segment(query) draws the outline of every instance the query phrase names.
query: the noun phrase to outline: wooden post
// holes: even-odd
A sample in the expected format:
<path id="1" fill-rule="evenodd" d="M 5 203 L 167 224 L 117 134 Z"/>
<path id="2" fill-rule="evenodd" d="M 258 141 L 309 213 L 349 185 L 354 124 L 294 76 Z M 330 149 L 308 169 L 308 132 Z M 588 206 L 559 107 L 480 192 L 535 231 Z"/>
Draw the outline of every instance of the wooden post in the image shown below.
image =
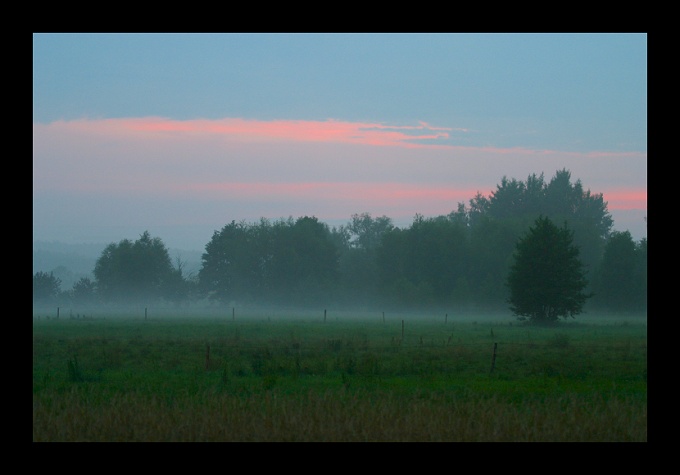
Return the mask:
<path id="1" fill-rule="evenodd" d="M 324 324 L 326 321 L 326 315 L 327 311 L 328 310 L 324 309 Z"/>
<path id="2" fill-rule="evenodd" d="M 58 306 L 57 311 L 57 315 L 56 317 L 58 320 L 60 312 L 60 308 Z"/>
<path id="3" fill-rule="evenodd" d="M 235 307 L 232 307 L 232 320 L 235 320 Z"/>
<path id="4" fill-rule="evenodd" d="M 445 313 L 445 325 L 447 322 L 448 316 L 448 312 L 446 315 Z"/>
<path id="5" fill-rule="evenodd" d="M 496 355 L 497 343 L 494 343 L 493 351 L 491 368 L 490 370 L 490 374 L 494 369 L 495 365 Z"/>

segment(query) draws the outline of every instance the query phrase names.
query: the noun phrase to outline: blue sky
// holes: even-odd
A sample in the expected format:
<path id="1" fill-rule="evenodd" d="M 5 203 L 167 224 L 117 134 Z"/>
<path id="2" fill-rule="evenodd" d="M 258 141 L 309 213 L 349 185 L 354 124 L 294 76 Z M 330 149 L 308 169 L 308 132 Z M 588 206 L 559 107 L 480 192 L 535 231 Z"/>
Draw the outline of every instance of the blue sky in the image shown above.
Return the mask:
<path id="1" fill-rule="evenodd" d="M 34 240 L 107 243 L 136 238 L 146 229 L 170 246 L 202 250 L 214 231 L 234 220 L 313 215 L 332 224 L 346 223 L 355 212 L 390 216 L 398 224 L 409 225 L 415 213 L 431 216 L 449 213 L 461 201 L 467 202 L 477 191 L 489 195 L 504 176 L 525 180 L 530 173 L 544 173 L 546 180 L 565 167 L 593 193 L 603 193 L 618 230 L 630 230 L 636 239 L 646 237 L 647 147 L 647 34 L 240 34 L 35 34 L 33 38 Z"/>

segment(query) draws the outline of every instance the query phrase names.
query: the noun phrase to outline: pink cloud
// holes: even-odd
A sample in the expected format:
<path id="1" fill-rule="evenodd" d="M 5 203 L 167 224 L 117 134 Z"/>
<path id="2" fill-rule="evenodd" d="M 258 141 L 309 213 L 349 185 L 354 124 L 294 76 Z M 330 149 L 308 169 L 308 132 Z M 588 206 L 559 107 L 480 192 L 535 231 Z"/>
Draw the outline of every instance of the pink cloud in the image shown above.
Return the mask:
<path id="1" fill-rule="evenodd" d="M 229 118 L 214 120 L 200 119 L 181 121 L 158 117 L 137 118 L 60 121 L 49 124 L 53 128 L 110 137 L 122 136 L 143 137 L 149 139 L 159 138 L 166 139 L 173 137 L 177 139 L 200 136 L 210 136 L 227 140 L 250 141 L 282 141 L 339 143 L 416 148 L 439 147 L 443 144 L 426 144 L 415 142 L 424 140 L 435 141 L 448 138 L 450 129 L 442 127 L 433 127 L 423 122 L 416 126 L 390 126 L 385 124 L 329 120 L 323 121 L 283 120 L 264 121 Z"/>
<path id="2" fill-rule="evenodd" d="M 450 141 L 450 131 L 468 133 L 470 129 L 433 126 L 423 121 L 414 126 L 400 126 L 375 123 L 342 121 L 329 119 L 324 121 L 282 120 L 265 121 L 236 118 L 177 120 L 160 117 L 144 117 L 140 118 L 99 119 L 83 119 L 68 121 L 56 121 L 47 125 L 34 124 L 34 132 L 60 134 L 67 136 L 87 136 L 91 139 L 98 139 L 152 142 L 159 140 L 167 142 L 186 142 L 190 140 L 217 140 L 225 143 L 326 143 L 419 149 L 434 149 L 472 156 L 497 156 L 570 160 L 611 159 L 646 159 L 646 153 L 636 152 L 572 152 L 530 149 L 521 147 L 465 146 L 456 145 Z"/>
<path id="3" fill-rule="evenodd" d="M 604 201 L 608 202 L 608 209 L 630 210 L 631 209 L 647 209 L 647 189 L 614 189 L 602 192 Z"/>

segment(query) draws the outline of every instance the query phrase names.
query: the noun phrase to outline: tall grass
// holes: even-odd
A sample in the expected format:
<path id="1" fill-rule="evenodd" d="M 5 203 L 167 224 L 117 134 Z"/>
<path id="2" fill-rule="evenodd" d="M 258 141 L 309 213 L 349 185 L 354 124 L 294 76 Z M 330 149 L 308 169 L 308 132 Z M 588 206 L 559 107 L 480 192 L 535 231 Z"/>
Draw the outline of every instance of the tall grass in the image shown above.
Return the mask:
<path id="1" fill-rule="evenodd" d="M 499 397 L 453 396 L 438 391 L 411 397 L 401 397 L 385 390 L 359 391 L 328 390 L 320 391 L 310 390 L 292 397 L 279 389 L 240 395 L 223 393 L 169 394 L 113 393 L 94 401 L 83 387 L 68 392 L 44 394 L 34 404 L 33 441 L 184 441 L 425 441 L 480 442 L 491 441 L 540 442 L 583 441 L 635 442 L 646 441 L 646 405 L 634 398 L 609 394 L 580 395 L 567 393 L 549 398 L 526 398 L 520 405 Z"/>

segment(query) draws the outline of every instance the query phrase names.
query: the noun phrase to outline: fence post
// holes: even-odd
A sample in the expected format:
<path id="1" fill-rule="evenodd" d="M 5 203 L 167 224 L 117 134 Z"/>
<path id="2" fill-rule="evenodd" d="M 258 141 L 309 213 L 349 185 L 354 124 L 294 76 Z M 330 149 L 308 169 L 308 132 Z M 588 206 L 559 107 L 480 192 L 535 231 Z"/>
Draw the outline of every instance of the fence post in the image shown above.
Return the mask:
<path id="1" fill-rule="evenodd" d="M 492 371 L 493 372 L 495 366 L 496 356 L 497 343 L 494 343 L 493 351 L 491 368 L 490 371 L 490 375 Z"/>
<path id="2" fill-rule="evenodd" d="M 324 324 L 326 321 L 326 314 L 327 310 L 325 308 L 324 310 Z"/>
<path id="3" fill-rule="evenodd" d="M 232 307 L 232 320 L 235 320 L 235 307 Z"/>

